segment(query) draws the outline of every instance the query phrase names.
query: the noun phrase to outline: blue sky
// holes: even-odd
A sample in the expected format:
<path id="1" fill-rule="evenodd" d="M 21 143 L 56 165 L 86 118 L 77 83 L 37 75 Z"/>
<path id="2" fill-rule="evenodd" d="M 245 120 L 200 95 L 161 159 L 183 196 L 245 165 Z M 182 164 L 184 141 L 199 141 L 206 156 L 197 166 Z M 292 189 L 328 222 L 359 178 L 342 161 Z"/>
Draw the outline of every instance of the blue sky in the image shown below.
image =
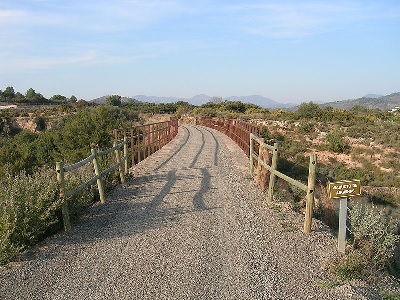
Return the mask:
<path id="1" fill-rule="evenodd" d="M 140 94 L 162 96 L 191 97 L 201 93 L 223 97 L 259 94 L 279 102 L 330 101 L 357 98 L 369 93 L 388 94 L 400 91 L 400 0 L 358 1 L 353 0 L 275 1 L 140 0 L 67 0 L 0 0 L 0 89 L 10 86 L 24 94 L 30 86 L 48 98 L 55 94 L 71 95 L 88 100 L 110 94 L 129 96 Z"/>

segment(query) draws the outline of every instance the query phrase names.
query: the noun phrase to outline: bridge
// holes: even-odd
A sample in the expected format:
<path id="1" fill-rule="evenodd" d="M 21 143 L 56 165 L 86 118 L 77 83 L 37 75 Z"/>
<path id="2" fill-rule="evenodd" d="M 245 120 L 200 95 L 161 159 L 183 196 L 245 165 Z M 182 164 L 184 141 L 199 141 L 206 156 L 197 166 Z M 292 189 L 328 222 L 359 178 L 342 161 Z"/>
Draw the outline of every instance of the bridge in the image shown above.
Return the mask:
<path id="1" fill-rule="evenodd" d="M 181 125 L 177 135 L 171 142 L 133 168 L 134 178 L 112 191 L 104 205 L 94 205 L 78 224 L 74 225 L 71 230 L 54 235 L 38 245 L 18 262 L 12 264 L 0 273 L 0 299 L 355 299 L 365 299 L 347 286 L 328 288 L 323 284 L 333 280 L 326 268 L 326 262 L 336 257 L 336 240 L 322 223 L 314 221 L 312 234 L 303 234 L 304 217 L 278 205 L 270 207 L 266 204 L 265 196 L 258 191 L 248 171 L 248 159 L 242 150 L 231 140 L 220 132 L 206 127 L 194 125 Z"/>

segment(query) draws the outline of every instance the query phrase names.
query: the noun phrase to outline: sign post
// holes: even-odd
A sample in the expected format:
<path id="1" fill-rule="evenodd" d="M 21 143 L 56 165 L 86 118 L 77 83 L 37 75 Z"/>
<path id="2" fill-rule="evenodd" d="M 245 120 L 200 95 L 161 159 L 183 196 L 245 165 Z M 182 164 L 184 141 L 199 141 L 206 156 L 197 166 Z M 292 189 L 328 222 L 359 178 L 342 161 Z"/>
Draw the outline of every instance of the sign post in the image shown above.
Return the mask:
<path id="1" fill-rule="evenodd" d="M 345 253 L 346 239 L 346 233 L 347 225 L 346 227 L 347 213 L 347 204 L 348 198 L 354 196 L 361 195 L 361 185 L 360 180 L 351 180 L 353 181 L 346 180 L 334 182 L 333 183 L 329 182 L 327 190 L 328 192 L 328 197 L 331 199 L 340 199 L 339 223 L 338 242 L 338 251 L 341 253 Z"/>
<path id="2" fill-rule="evenodd" d="M 346 233 L 347 225 L 346 227 L 347 213 L 347 202 L 348 198 L 341 198 L 340 201 L 339 219 L 338 240 L 338 251 L 341 253 L 345 253 L 346 239 Z"/>

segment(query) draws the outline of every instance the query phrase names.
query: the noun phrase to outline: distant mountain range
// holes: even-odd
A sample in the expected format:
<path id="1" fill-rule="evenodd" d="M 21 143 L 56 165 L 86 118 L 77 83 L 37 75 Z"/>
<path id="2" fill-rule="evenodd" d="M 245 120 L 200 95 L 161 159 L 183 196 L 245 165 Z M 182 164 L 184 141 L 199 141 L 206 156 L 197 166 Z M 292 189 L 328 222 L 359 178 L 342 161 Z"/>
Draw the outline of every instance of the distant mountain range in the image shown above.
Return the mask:
<path id="1" fill-rule="evenodd" d="M 136 95 L 132 97 L 122 97 L 123 102 L 129 99 L 133 99 L 137 100 L 141 102 L 158 103 L 170 103 L 180 101 L 184 101 L 194 105 L 199 106 L 204 104 L 215 98 L 204 94 L 200 94 L 190 98 L 168 97 L 149 96 L 143 95 Z M 240 101 L 244 103 L 250 103 L 258 105 L 264 108 L 273 108 L 271 109 L 280 108 L 288 108 L 293 106 L 296 104 L 283 104 L 262 96 L 260 95 L 253 95 L 251 96 L 232 96 L 224 98 L 219 98 L 223 101 L 227 100 L 232 101 Z M 102 97 L 91 100 L 96 103 L 104 104 L 107 96 Z"/>
<path id="2" fill-rule="evenodd" d="M 286 104 L 280 103 L 268 98 L 259 95 L 243 96 L 232 96 L 224 98 L 212 97 L 204 94 L 200 94 L 190 98 L 168 97 L 164 97 L 140 95 L 136 95 L 132 97 L 122 97 L 123 102 L 134 99 L 141 102 L 158 103 L 170 103 L 180 101 L 184 101 L 192 104 L 198 106 L 202 105 L 212 100 L 219 100 L 240 101 L 244 103 L 250 103 L 258 105 L 264 108 L 276 109 L 281 108 L 285 109 L 286 108 L 293 111 L 297 109 L 296 104 Z M 396 107 L 400 107 L 400 92 L 398 92 L 385 96 L 373 94 L 369 94 L 357 99 L 352 99 L 318 104 L 322 107 L 330 106 L 334 108 L 343 109 L 350 109 L 356 105 L 372 109 L 390 110 Z M 107 96 L 104 96 L 91 101 L 101 104 L 105 102 Z"/>
<path id="3" fill-rule="evenodd" d="M 369 94 L 363 97 L 356 99 L 352 99 L 340 101 L 330 102 L 321 104 L 322 107 L 330 106 L 334 108 L 345 109 L 350 109 L 355 106 L 360 106 L 372 109 L 390 110 L 396 107 L 400 107 L 400 92 L 399 92 L 384 96 L 379 95 Z"/>

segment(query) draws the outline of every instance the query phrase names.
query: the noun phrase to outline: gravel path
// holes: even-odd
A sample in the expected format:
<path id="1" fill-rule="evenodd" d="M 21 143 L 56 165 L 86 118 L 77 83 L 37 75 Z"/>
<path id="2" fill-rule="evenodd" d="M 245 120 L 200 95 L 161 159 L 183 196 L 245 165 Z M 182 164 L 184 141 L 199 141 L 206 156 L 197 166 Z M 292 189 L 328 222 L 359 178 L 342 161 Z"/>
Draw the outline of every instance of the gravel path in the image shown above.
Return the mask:
<path id="1" fill-rule="evenodd" d="M 316 221 L 313 225 L 313 233 L 309 235 L 302 234 L 303 217 L 277 206 L 273 209 L 266 207 L 264 196 L 258 192 L 248 174 L 248 162 L 243 152 L 224 135 L 209 128 L 185 125 L 180 127 L 177 138 L 154 155 L 134 168 L 135 179 L 113 191 L 108 197 L 105 205 L 95 205 L 74 229 L 68 233 L 62 232 L 44 241 L 22 258 L 20 262 L 10 264 L 0 272 L 0 299 L 376 299 L 366 287 L 345 285 L 338 288 L 327 288 L 328 283 L 332 280 L 324 269 L 328 260 L 336 256 L 336 241 L 325 227 Z"/>

